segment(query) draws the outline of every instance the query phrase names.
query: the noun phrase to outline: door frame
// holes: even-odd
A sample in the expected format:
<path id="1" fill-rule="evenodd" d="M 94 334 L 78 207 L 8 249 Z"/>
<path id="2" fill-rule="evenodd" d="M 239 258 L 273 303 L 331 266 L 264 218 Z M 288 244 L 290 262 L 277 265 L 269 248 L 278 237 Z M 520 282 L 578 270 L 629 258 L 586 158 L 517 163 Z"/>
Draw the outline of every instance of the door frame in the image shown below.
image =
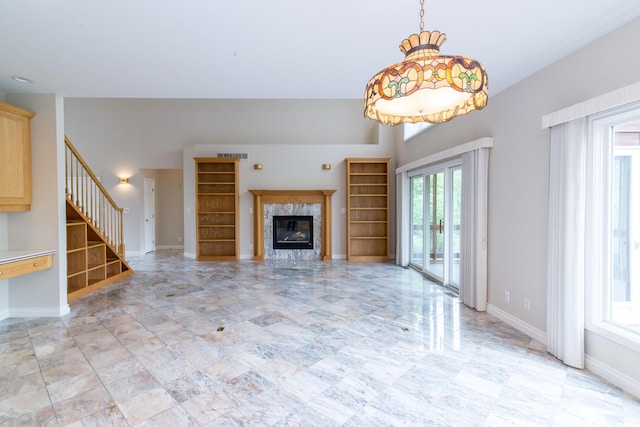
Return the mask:
<path id="1" fill-rule="evenodd" d="M 452 223 L 453 213 L 451 208 L 452 198 L 452 171 L 458 169 L 463 171 L 463 165 L 462 156 L 448 161 L 431 165 L 412 171 L 408 173 L 409 183 L 411 183 L 411 179 L 417 176 L 423 176 L 423 230 L 423 265 L 420 266 L 413 263 L 413 257 L 409 256 L 409 265 L 417 269 L 426 275 L 431 279 L 439 283 L 457 290 L 459 289 L 460 283 L 453 283 L 450 262 L 451 264 L 453 255 L 451 237 L 453 232 Z M 432 232 L 429 218 L 430 206 L 430 193 L 427 189 L 429 180 L 428 177 L 442 172 L 444 178 L 443 241 L 443 269 L 441 278 L 435 273 L 426 268 L 427 261 L 430 257 L 429 239 Z M 410 227 L 413 227 L 413 203 L 410 199 L 410 216 L 411 220 Z M 411 238 L 409 252 L 413 255 L 413 242 Z"/>
<path id="2" fill-rule="evenodd" d="M 156 235 L 155 206 L 155 179 L 144 177 L 143 205 L 144 215 L 143 232 L 144 252 L 145 254 L 156 250 L 156 244 L 155 239 Z"/>

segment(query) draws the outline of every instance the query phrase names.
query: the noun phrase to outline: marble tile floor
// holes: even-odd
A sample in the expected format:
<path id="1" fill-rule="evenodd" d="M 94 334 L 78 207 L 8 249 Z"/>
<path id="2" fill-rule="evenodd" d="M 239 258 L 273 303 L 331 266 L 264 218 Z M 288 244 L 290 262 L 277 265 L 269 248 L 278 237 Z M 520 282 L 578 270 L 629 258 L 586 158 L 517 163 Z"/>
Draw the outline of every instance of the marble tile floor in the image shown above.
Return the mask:
<path id="1" fill-rule="evenodd" d="M 486 313 L 479 313 L 460 304 L 456 296 L 412 270 L 385 263 L 351 263 L 344 261 L 195 262 L 174 251 L 161 251 L 130 259 L 136 274 L 71 303 L 71 313 L 62 318 L 8 319 L 0 322 L 0 425 L 87 426 L 545 426 L 640 426 L 640 402 L 589 372 L 567 368 L 545 352 L 544 346 Z"/>

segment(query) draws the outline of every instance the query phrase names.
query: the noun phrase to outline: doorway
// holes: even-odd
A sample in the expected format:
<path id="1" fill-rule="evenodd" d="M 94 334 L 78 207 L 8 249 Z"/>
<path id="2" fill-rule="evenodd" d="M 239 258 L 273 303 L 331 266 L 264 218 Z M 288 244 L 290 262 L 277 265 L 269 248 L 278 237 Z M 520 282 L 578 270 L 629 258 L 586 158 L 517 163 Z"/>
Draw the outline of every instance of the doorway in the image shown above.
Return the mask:
<path id="1" fill-rule="evenodd" d="M 410 265 L 423 272 L 431 278 L 444 285 L 459 290 L 460 284 L 461 215 L 462 201 L 462 159 L 410 173 L 411 217 Z"/>
<path id="2" fill-rule="evenodd" d="M 155 179 L 144 178 L 144 253 L 154 252 L 156 248 L 155 235 L 156 230 L 155 221 Z"/>

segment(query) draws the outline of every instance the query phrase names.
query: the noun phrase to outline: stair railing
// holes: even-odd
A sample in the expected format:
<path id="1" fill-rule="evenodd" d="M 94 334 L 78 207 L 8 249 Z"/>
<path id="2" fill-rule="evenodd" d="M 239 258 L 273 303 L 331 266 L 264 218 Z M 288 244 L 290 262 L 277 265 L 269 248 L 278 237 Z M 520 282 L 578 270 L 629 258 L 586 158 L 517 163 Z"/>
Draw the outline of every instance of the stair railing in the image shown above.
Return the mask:
<path id="1" fill-rule="evenodd" d="M 114 251 L 124 258 L 125 254 L 125 249 L 123 235 L 123 208 L 118 207 L 105 188 L 67 137 L 65 135 L 65 193 L 68 200 L 74 204 L 79 212 L 84 216 L 88 223 L 94 226 Z"/>

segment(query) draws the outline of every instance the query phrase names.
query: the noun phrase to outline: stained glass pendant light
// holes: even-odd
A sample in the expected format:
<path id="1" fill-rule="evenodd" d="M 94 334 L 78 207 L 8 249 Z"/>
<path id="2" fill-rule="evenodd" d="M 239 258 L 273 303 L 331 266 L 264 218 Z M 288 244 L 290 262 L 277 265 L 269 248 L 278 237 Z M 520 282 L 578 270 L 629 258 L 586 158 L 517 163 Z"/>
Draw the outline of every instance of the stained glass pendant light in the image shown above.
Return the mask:
<path id="1" fill-rule="evenodd" d="M 437 31 L 423 31 L 424 0 L 420 0 L 420 33 L 411 35 L 401 43 L 400 49 L 406 56 L 404 61 L 386 68 L 375 75 L 368 83 L 366 87 L 364 105 L 364 115 L 385 125 L 422 122 L 437 123 L 446 122 L 459 115 L 484 108 L 488 99 L 488 83 L 486 71 L 478 61 L 464 56 L 446 56 L 440 55 L 439 49 L 446 39 L 446 35 Z"/>

